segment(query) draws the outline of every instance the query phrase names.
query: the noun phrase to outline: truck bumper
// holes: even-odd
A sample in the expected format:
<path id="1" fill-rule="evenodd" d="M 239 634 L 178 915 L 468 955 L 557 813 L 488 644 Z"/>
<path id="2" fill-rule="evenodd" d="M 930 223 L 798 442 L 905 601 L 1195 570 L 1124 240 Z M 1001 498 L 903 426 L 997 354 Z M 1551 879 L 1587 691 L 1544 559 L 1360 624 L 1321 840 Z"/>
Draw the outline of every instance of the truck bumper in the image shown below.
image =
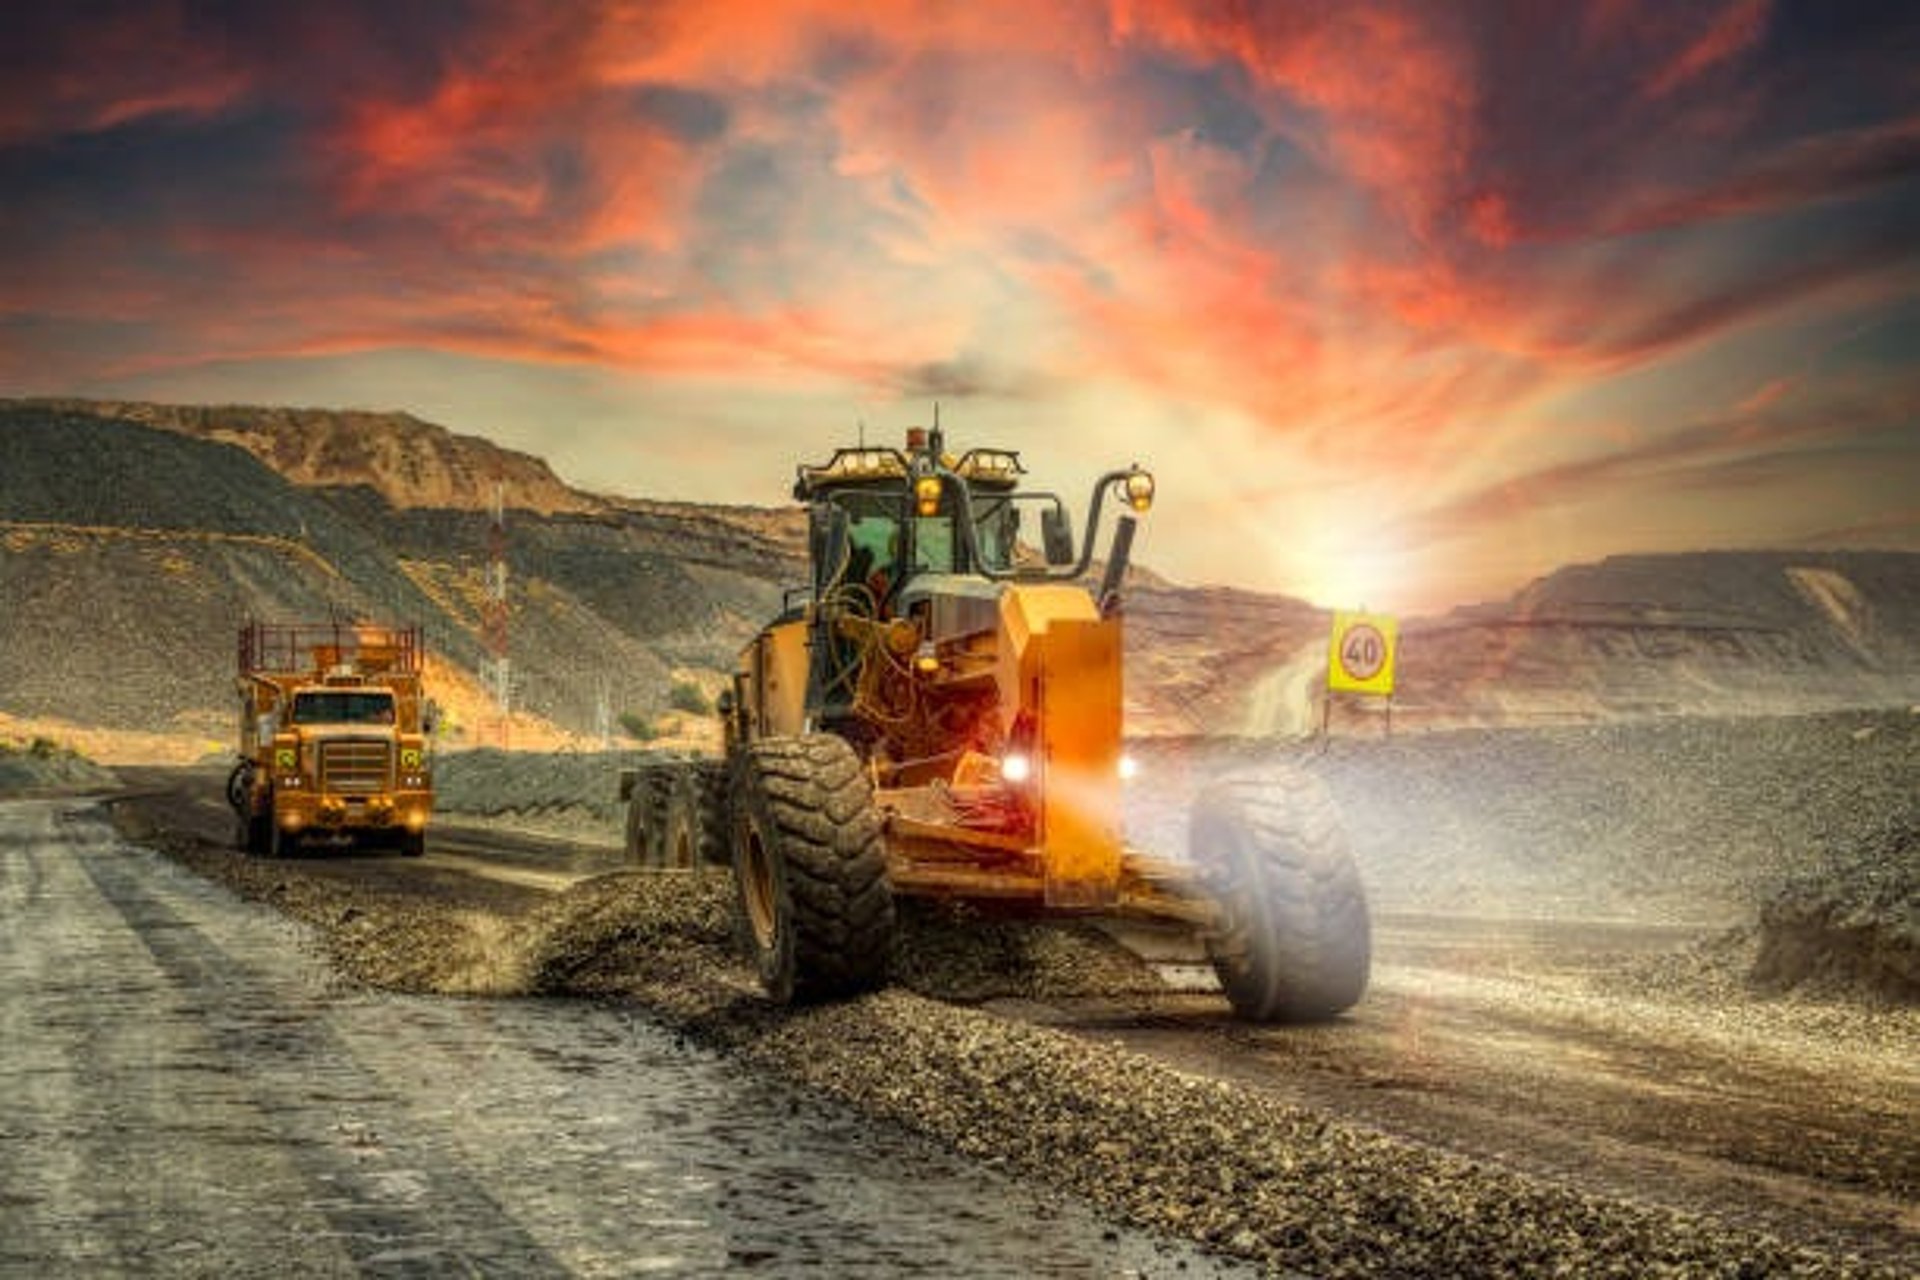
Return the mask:
<path id="1" fill-rule="evenodd" d="M 281 793 L 276 797 L 274 821 L 283 831 L 293 834 L 308 834 L 405 831 L 413 834 L 425 830 L 432 810 L 433 793 L 426 791 L 404 791 L 363 796 L 344 796 L 309 793 Z"/>

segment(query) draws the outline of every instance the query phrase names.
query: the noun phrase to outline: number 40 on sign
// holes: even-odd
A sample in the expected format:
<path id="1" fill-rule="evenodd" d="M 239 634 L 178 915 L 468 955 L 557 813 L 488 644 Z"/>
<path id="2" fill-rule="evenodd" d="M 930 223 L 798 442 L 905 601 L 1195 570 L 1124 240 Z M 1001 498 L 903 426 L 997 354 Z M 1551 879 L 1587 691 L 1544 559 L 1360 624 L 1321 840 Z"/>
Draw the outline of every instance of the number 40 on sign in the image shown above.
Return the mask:
<path id="1" fill-rule="evenodd" d="M 1391 696 L 1394 688 L 1394 661 L 1397 642 L 1397 618 L 1385 615 L 1351 612 L 1335 612 L 1329 644 L 1327 686 L 1330 691 L 1384 695 Z"/>

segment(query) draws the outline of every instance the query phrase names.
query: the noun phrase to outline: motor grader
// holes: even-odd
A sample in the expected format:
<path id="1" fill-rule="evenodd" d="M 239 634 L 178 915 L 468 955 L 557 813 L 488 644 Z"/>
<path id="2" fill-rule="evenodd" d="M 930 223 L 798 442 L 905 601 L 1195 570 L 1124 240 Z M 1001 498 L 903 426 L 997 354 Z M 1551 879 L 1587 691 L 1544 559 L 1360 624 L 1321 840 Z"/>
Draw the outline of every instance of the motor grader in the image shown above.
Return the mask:
<path id="1" fill-rule="evenodd" d="M 896 897 L 927 896 L 1038 913 L 1133 919 L 1197 939 L 1238 1016 L 1261 1021 L 1327 1018 L 1355 1003 L 1367 985 L 1370 924 L 1361 885 L 1328 801 L 1315 780 L 1295 772 L 1224 780 L 1202 792 L 1191 814 L 1186 857 L 1157 857 L 1128 846 L 1121 831 L 1122 791 L 1132 767 L 1122 740 L 1122 588 L 1139 517 L 1152 506 L 1154 479 L 1138 466 L 1107 473 L 1096 483 L 1079 546 L 1059 497 L 1022 488 L 1018 454 L 984 447 L 950 455 L 939 429 L 909 431 L 904 447 L 841 447 L 824 464 L 799 466 L 794 495 L 809 511 L 811 582 L 788 591 L 783 610 L 741 653 L 730 689 L 719 698 L 726 758 L 653 764 L 621 775 L 631 855 L 649 867 L 732 866 L 741 936 L 769 995 L 782 1002 L 846 994 L 884 984 L 894 939 Z M 1122 507 L 1098 582 L 1089 586 L 1102 508 L 1111 496 Z"/>

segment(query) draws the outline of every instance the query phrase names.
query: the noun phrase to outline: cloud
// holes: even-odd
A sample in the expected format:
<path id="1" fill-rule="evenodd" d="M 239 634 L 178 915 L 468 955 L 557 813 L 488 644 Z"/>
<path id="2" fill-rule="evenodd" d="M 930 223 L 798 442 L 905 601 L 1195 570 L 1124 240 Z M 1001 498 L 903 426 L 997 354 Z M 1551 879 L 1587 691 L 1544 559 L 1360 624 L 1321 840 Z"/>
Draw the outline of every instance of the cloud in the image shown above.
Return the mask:
<path id="1" fill-rule="evenodd" d="M 336 369 L 398 353 L 454 353 L 548 386 L 588 372 L 704 395 L 738 385 L 772 429 L 790 429 L 777 404 L 872 406 L 955 398 L 1048 421 L 1051 440 L 1181 425 L 1166 447 L 1245 461 L 1209 476 L 1224 504 L 1280 473 L 1432 509 L 1433 532 L 1459 538 L 1648 477 L 1719 476 L 1712 460 L 1767 443 L 1696 435 L 1702 424 L 1823 405 L 1850 376 L 1827 355 L 1730 377 L 1723 366 L 1834 316 L 1864 323 L 1914 302 L 1920 87 L 1896 51 L 1916 20 L 1885 31 L 1790 3 L 1611 0 L 1583 7 L 1284 2 L 1230 6 L 1123 0 L 1081 5 L 592 0 L 548 7 L 462 1 L 273 6 L 93 3 L 76 19 L 23 5 L 0 19 L 0 323 L 29 349 L 0 362 L 0 380 L 149 378 L 217 394 L 222 371 L 299 359 Z M 1620 443 L 1556 427 L 1603 421 Z M 1615 410 L 1645 385 L 1644 421 Z"/>
<path id="2" fill-rule="evenodd" d="M 1909 387 L 1888 395 L 1827 400 L 1786 409 L 1773 403 L 1656 432 L 1637 431 L 1630 440 L 1616 436 L 1603 449 L 1574 460 L 1519 471 L 1458 498 L 1428 506 L 1410 521 L 1418 537 L 1440 540 L 1469 536 L 1553 511 L 1573 509 L 1600 498 L 1630 493 L 1649 499 L 1682 491 L 1709 496 L 1811 470 L 1817 460 L 1872 458 L 1869 469 L 1906 475 L 1920 483 L 1920 443 L 1903 430 L 1920 412 L 1920 393 Z"/>
<path id="3" fill-rule="evenodd" d="M 1695 38 L 1680 48 L 1674 56 L 1656 69 L 1643 86 L 1643 94 L 1649 98 L 1663 98 L 1753 48 L 1761 39 L 1771 5 L 1768 0 L 1730 0 L 1714 14 Z"/>

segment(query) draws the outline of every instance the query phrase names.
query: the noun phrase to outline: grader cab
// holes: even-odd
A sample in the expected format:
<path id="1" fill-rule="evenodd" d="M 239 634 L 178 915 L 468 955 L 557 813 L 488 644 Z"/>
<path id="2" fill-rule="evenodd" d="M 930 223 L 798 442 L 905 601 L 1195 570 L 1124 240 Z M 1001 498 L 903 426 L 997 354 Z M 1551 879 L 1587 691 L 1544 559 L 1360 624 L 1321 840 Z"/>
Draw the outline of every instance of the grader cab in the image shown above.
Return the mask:
<path id="1" fill-rule="evenodd" d="M 1122 741 L 1122 586 L 1139 517 L 1152 507 L 1154 479 L 1138 466 L 1107 473 L 1097 482 L 1078 545 L 1059 497 L 1022 488 L 1019 455 L 995 448 L 948 454 L 939 429 L 909 432 L 905 448 L 841 448 L 824 464 L 800 467 L 793 494 L 809 506 L 812 579 L 741 654 L 730 690 L 720 700 L 726 759 L 650 766 L 622 776 L 631 851 L 643 864 L 678 868 L 716 862 L 732 866 L 743 934 L 767 991 L 778 1000 L 828 997 L 884 983 L 900 895 L 958 899 L 1028 912 L 1136 918 L 1196 934 L 1237 1014 L 1255 1020 L 1331 1017 L 1361 997 L 1369 968 L 1369 924 L 1362 888 L 1326 799 L 1312 779 L 1292 773 L 1222 781 L 1198 797 L 1186 858 L 1156 857 L 1128 846 L 1122 828 L 1122 789 L 1132 766 Z M 1099 581 L 1089 587 L 1103 505 L 1111 497 L 1122 507 Z"/>

